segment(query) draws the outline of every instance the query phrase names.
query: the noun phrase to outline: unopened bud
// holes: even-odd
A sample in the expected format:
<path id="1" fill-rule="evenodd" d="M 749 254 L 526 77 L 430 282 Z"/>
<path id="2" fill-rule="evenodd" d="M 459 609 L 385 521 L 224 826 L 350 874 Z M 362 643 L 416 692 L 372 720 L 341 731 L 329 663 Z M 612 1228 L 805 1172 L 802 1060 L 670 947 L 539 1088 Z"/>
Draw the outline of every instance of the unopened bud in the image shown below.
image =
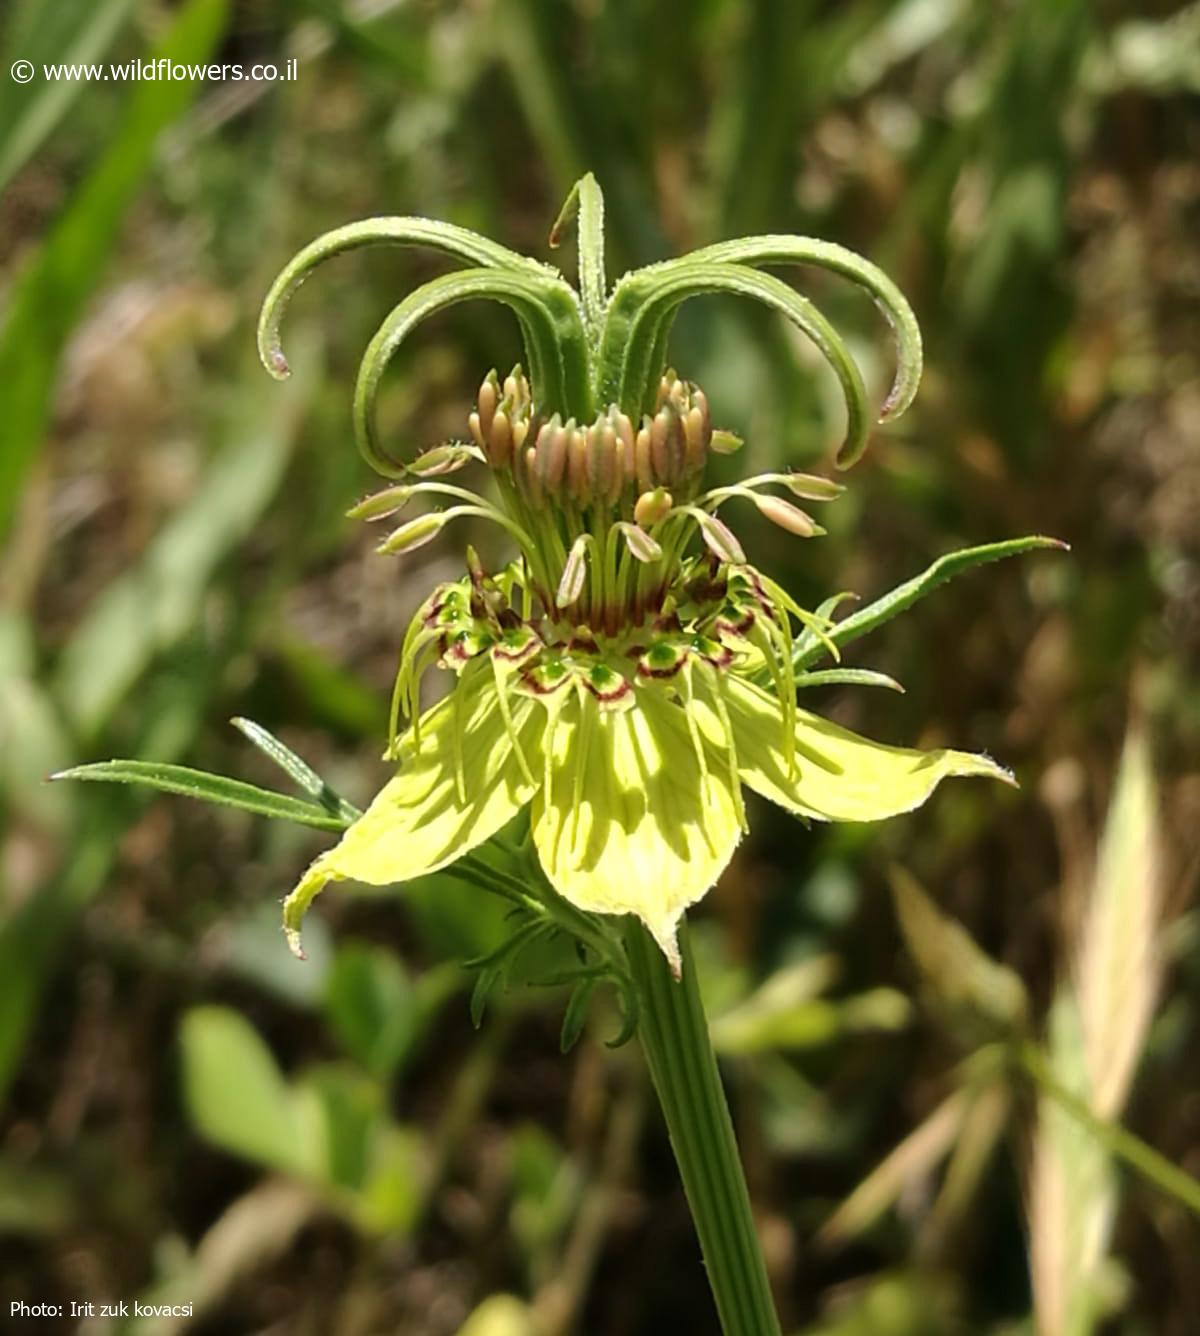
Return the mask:
<path id="1" fill-rule="evenodd" d="M 639 497 L 634 508 L 635 521 L 643 529 L 648 529 L 663 519 L 670 512 L 674 503 L 671 494 L 661 487 L 643 492 Z"/>

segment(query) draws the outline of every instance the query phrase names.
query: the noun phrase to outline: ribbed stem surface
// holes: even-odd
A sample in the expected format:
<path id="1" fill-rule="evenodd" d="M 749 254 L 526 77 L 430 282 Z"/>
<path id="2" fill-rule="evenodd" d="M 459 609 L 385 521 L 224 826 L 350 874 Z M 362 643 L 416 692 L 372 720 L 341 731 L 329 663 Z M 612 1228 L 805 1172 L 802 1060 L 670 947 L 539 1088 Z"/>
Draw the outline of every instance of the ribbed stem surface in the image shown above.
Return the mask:
<path id="1" fill-rule="evenodd" d="M 639 1034 L 666 1121 L 725 1336 L 779 1336 L 780 1330 L 755 1229 L 745 1179 L 698 989 L 686 923 L 681 925 L 682 980 L 673 980 L 663 955 L 638 921 L 630 917 L 625 942 L 640 1001 Z"/>

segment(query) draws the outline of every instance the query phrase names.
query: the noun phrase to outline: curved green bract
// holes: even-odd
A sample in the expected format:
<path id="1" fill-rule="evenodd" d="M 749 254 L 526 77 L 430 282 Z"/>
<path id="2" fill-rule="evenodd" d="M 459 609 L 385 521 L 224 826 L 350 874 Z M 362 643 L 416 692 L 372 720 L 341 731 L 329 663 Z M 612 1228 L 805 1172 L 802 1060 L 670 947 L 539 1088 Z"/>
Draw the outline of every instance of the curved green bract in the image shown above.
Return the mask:
<path id="1" fill-rule="evenodd" d="M 500 268 L 535 274 L 545 280 L 560 281 L 556 271 L 467 229 L 419 217 L 381 217 L 353 223 L 328 231 L 298 252 L 276 278 L 267 295 L 260 314 L 257 337 L 260 358 L 268 372 L 277 379 L 287 378 L 289 367 L 280 343 L 280 326 L 283 314 L 295 291 L 321 263 L 340 254 L 371 245 L 421 246 L 435 249 L 475 267 Z"/>
<path id="2" fill-rule="evenodd" d="M 368 346 L 359 368 L 354 399 L 354 426 L 358 448 L 374 469 L 388 476 L 401 476 L 406 470 L 403 462 L 392 459 L 382 448 L 375 422 L 375 400 L 380 380 L 396 350 L 420 322 L 439 311 L 468 300 L 489 299 L 511 307 L 521 323 L 532 380 L 537 389 L 539 409 L 547 413 L 558 412 L 588 420 L 592 415 L 587 346 L 577 302 L 567 285 L 555 279 L 555 289 L 548 288 L 545 280 L 509 270 L 477 268 L 441 276 L 421 286 L 391 311 Z"/>
<path id="3" fill-rule="evenodd" d="M 751 298 L 785 316 L 814 343 L 837 376 L 847 404 L 847 434 L 837 460 L 843 469 L 854 463 L 865 449 L 870 425 L 865 387 L 859 370 L 837 330 L 809 300 L 777 278 L 733 263 L 695 263 L 691 259 L 633 273 L 619 283 L 609 308 L 599 359 L 602 379 L 598 387 L 601 403 L 610 397 L 623 406 L 643 403 L 663 371 L 666 331 L 677 308 L 692 297 L 713 293 L 728 293 Z"/>
<path id="4" fill-rule="evenodd" d="M 550 233 L 549 244 L 555 249 L 560 243 L 567 224 L 576 219 L 578 224 L 578 249 L 579 285 L 589 337 L 594 344 L 599 342 L 603 328 L 607 295 L 604 249 L 604 212 L 603 195 L 593 174 L 589 172 L 577 182 L 570 192 Z"/>
<path id="5" fill-rule="evenodd" d="M 870 294 L 890 324 L 897 346 L 897 368 L 894 382 L 879 412 L 879 422 L 902 415 L 915 397 L 921 376 L 923 363 L 922 340 L 918 323 L 912 308 L 896 284 L 877 266 L 849 249 L 820 239 L 790 235 L 765 235 L 731 240 L 704 247 L 686 257 L 687 262 L 733 263 L 753 267 L 781 265 L 811 265 L 830 271 L 850 280 Z"/>

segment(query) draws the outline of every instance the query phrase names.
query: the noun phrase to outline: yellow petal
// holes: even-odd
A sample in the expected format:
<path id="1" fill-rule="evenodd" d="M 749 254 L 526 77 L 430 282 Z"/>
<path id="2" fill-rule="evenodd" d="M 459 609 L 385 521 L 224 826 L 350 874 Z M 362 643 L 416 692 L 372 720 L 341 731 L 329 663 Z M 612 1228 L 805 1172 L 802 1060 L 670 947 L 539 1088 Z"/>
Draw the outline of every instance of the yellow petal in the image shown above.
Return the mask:
<path id="1" fill-rule="evenodd" d="M 536 786 L 526 779 L 497 700 L 496 685 L 489 666 L 484 661 L 467 669 L 448 697 L 428 711 L 421 721 L 419 747 L 409 734 L 400 745 L 400 769 L 335 847 L 318 857 L 284 903 L 284 924 L 291 949 L 300 956 L 299 925 L 312 899 L 330 882 L 351 879 L 374 885 L 397 883 L 440 869 L 496 833 L 531 799 Z M 512 699 L 511 720 L 526 760 L 538 757 L 545 712 L 531 700 Z M 531 773 L 541 773 L 536 758 Z"/>
<path id="2" fill-rule="evenodd" d="M 741 832 L 724 756 L 702 743 L 703 765 L 682 708 L 655 685 L 638 685 L 633 708 L 620 712 L 601 710 L 589 692 L 573 695 L 564 702 L 544 744 L 550 749 L 550 779 L 533 801 L 533 835 L 542 865 L 554 888 L 576 907 L 591 912 L 637 915 L 645 924 L 678 974 L 677 924 L 685 909 L 704 895 L 727 865 Z"/>
<path id="3" fill-rule="evenodd" d="M 853 822 L 875 821 L 907 812 L 923 804 L 944 777 L 979 776 L 1015 783 L 1010 773 L 987 756 L 942 749 L 927 752 L 884 745 L 862 737 L 817 716 L 798 709 L 795 733 L 796 758 L 794 771 L 789 772 L 782 749 L 783 715 L 777 698 L 750 683 L 731 676 L 726 679 L 728 709 L 736 738 L 740 774 L 745 784 L 786 809 L 814 819 Z"/>

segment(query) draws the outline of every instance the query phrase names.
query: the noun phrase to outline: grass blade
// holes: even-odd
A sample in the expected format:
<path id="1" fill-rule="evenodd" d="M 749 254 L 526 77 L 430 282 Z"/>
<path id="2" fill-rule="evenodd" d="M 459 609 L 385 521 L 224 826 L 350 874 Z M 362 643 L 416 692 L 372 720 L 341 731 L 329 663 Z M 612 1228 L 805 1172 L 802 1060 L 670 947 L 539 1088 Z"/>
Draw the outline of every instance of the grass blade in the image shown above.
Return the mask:
<path id="1" fill-rule="evenodd" d="M 1112 1229 L 1121 1198 L 1112 1162 L 1120 1159 L 1194 1212 L 1200 1213 L 1200 1183 L 1116 1123 L 1125 1104 L 1148 1033 L 1159 983 L 1157 943 L 1162 896 L 1158 798 L 1145 737 L 1134 727 L 1127 736 L 1088 900 L 1074 945 L 1070 973 L 1054 1004 L 1045 1052 L 1029 1044 L 1022 1053 L 1023 1064 L 1040 1089 L 1028 1191 L 1031 1269 L 1038 1329 L 1048 1336 L 1086 1336 L 1109 1314 L 1105 1280 Z"/>
<path id="2" fill-rule="evenodd" d="M 128 17 L 133 0 L 59 0 L 51 6 L 28 0 L 16 8 L 6 34 L 9 56 L 26 59 L 35 67 L 35 77 L 25 84 L 12 77 L 0 89 L 0 191 L 4 190 L 15 174 L 31 158 L 84 87 L 85 79 L 43 79 L 42 67 L 45 63 L 84 64 L 95 62 L 103 54 Z"/>
<path id="3" fill-rule="evenodd" d="M 352 822 L 315 804 L 254 786 L 244 782 L 178 765 L 131 760 L 115 760 L 77 766 L 50 776 L 55 780 L 68 779 L 142 785 L 163 791 L 237 808 L 271 818 L 288 820 L 326 830 L 342 831 Z"/>
<path id="4" fill-rule="evenodd" d="M 58 220 L 43 248 L 15 284 L 0 340 L 0 382 L 5 388 L 5 442 L 0 454 L 0 533 L 8 529 L 24 477 L 44 442 L 61 348 L 100 278 L 124 214 L 150 164 L 159 133 L 182 113 L 199 85 L 193 80 L 151 80 L 138 83 L 130 98 L 124 118 L 100 160 Z M 176 63 L 204 63 L 224 28 L 228 0 L 189 0 L 151 56 Z"/>

